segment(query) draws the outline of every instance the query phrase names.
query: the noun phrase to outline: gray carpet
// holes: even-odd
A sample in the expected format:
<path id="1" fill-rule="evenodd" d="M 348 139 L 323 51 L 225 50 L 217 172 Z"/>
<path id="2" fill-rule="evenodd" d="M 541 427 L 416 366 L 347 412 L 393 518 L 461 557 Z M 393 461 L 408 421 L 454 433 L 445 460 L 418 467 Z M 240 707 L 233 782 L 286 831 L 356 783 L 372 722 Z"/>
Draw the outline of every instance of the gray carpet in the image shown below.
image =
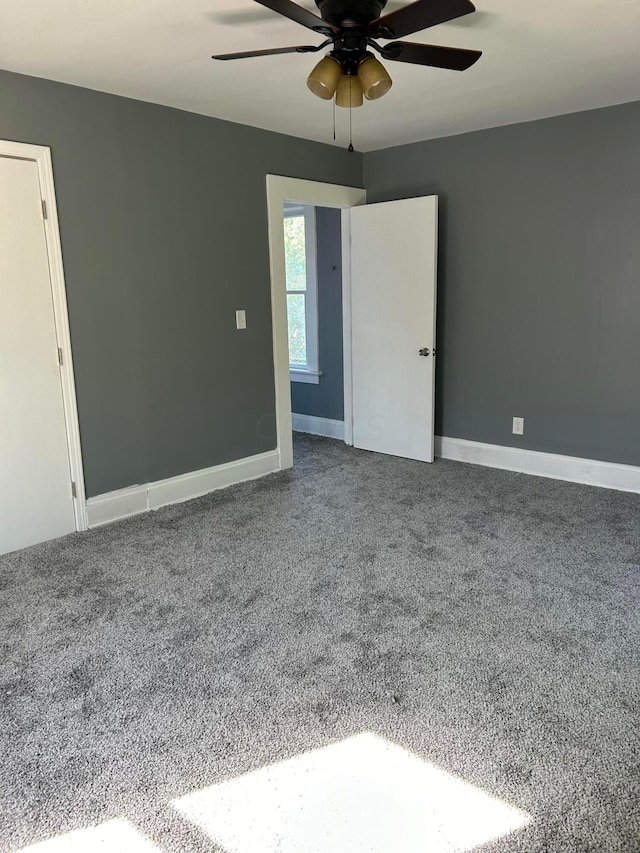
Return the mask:
<path id="1" fill-rule="evenodd" d="M 353 450 L 329 439 L 298 439 L 296 469 L 133 519 L 0 558 L 0 851 L 10 851 L 82 827 L 122 817 L 163 851 L 211 851 L 223 849 L 170 804 L 176 797 L 369 731 L 531 815 L 528 826 L 474 849 L 478 851 L 639 851 L 640 841 L 640 497 L 445 461 L 428 465 Z"/>

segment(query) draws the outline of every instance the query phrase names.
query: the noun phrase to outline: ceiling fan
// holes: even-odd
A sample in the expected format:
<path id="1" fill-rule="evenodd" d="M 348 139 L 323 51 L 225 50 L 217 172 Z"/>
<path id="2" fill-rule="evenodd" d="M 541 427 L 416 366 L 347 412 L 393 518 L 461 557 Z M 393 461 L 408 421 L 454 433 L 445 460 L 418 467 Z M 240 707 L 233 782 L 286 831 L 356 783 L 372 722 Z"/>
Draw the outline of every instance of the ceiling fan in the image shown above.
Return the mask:
<path id="1" fill-rule="evenodd" d="M 471 0 L 417 0 L 380 18 L 387 0 L 315 0 L 320 17 L 290 0 L 254 0 L 262 5 L 325 37 L 322 44 L 275 48 L 218 55 L 211 57 L 218 60 L 230 60 L 289 53 L 314 53 L 330 46 L 329 52 L 313 69 L 307 80 L 307 85 L 314 94 L 325 100 L 335 99 L 336 105 L 344 107 L 362 106 L 363 99 L 374 100 L 383 96 L 391 87 L 392 81 L 385 68 L 368 48 L 374 49 L 383 59 L 460 71 L 466 70 L 481 57 L 480 51 L 393 40 L 476 11 Z M 376 39 L 392 40 L 384 45 L 376 44 Z"/>

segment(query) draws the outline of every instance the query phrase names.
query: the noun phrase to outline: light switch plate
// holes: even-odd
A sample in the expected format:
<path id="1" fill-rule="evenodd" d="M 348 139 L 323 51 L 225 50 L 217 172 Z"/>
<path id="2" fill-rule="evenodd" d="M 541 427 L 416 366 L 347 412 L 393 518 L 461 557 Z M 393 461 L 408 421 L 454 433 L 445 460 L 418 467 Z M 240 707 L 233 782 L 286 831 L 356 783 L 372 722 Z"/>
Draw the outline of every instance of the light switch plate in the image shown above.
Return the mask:
<path id="1" fill-rule="evenodd" d="M 243 309 L 239 310 L 236 310 L 236 325 L 238 330 L 247 329 L 246 322 L 246 311 Z"/>
<path id="2" fill-rule="evenodd" d="M 513 417 L 512 433 L 516 435 L 524 435 L 524 417 Z"/>

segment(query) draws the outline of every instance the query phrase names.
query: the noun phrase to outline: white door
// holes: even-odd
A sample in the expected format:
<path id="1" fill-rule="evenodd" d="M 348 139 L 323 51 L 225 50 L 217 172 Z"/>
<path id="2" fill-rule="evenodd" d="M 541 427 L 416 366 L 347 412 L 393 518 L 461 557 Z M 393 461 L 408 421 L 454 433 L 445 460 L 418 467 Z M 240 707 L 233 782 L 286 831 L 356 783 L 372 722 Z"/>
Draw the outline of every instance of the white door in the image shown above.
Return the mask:
<path id="1" fill-rule="evenodd" d="M 0 157 L 0 554 L 70 533 L 76 529 L 72 494 L 68 449 L 51 288 L 37 165 L 32 161 Z"/>
<path id="2" fill-rule="evenodd" d="M 351 243 L 352 411 L 353 443 L 357 448 L 430 462 L 434 459 L 434 418 L 436 267 L 437 241 L 437 197 L 431 196 L 355 207 L 349 211 Z"/>

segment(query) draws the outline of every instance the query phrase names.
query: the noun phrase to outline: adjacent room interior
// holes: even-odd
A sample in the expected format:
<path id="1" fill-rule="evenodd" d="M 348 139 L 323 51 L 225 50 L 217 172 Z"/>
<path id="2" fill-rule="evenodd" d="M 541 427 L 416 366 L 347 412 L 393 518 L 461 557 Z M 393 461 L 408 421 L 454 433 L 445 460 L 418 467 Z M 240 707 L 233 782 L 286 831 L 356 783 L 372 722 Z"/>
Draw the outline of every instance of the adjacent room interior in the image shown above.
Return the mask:
<path id="1" fill-rule="evenodd" d="M 312 204 L 294 204 L 287 202 L 284 207 L 285 283 L 287 298 L 287 326 L 290 370 L 292 427 L 294 431 L 317 434 L 344 440 L 344 369 L 342 251 L 342 226 L 340 209 L 318 207 Z"/>
<path id="2" fill-rule="evenodd" d="M 625 0 L 522 4 L 488 1 L 266 0 L 74 4 L 0 2 L 0 580 L 0 853 L 183 853 L 615 853 L 640 850 L 640 132 L 636 47 L 640 10 Z"/>

